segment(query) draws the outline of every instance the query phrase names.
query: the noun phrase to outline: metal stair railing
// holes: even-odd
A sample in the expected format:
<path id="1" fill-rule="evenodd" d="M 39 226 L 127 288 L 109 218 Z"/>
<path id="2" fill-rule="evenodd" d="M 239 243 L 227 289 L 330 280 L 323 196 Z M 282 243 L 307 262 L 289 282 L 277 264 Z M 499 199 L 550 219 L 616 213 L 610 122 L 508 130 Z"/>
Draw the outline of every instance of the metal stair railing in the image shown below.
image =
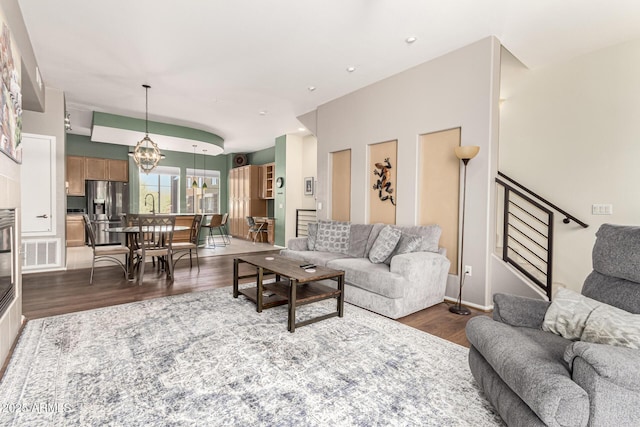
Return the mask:
<path id="1" fill-rule="evenodd" d="M 295 237 L 306 237 L 308 234 L 308 230 L 307 228 L 309 223 L 317 222 L 317 214 L 315 209 L 296 209 L 296 228 Z"/>
<path id="2" fill-rule="evenodd" d="M 567 224 L 573 221 L 585 229 L 588 225 L 562 209 L 502 173 L 498 172 L 499 178 L 495 179 L 496 183 L 502 187 L 504 192 L 502 215 L 502 259 L 518 270 L 546 293 L 547 297 L 551 300 L 552 290 L 554 219 L 554 210 L 564 215 L 563 223 Z"/>

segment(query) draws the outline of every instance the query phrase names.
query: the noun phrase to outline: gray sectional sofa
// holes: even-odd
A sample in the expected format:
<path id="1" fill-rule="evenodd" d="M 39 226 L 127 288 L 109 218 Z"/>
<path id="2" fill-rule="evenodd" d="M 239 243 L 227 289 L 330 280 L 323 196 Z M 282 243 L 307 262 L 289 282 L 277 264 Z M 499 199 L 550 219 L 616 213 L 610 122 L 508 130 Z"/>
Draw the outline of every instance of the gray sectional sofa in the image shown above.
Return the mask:
<path id="1" fill-rule="evenodd" d="M 594 270 L 585 280 L 581 295 L 568 290 L 559 290 L 552 302 L 501 294 L 495 294 L 493 320 L 484 315 L 469 319 L 466 330 L 470 344 L 469 363 L 473 375 L 489 400 L 509 426 L 640 426 L 640 227 L 620 226 L 605 224 L 599 228 L 592 256 Z"/>
<path id="2" fill-rule="evenodd" d="M 386 226 L 382 224 L 355 224 L 333 221 L 320 221 L 309 225 L 309 237 L 291 239 L 281 255 L 314 264 L 345 271 L 345 301 L 394 319 L 407 315 L 443 301 L 450 263 L 444 249 L 438 247 L 441 230 L 438 225 L 420 226 Z M 393 235 L 389 242 L 382 237 Z M 394 244 L 392 239 L 400 235 L 399 240 Z M 385 254 L 393 244 L 391 255 Z"/>

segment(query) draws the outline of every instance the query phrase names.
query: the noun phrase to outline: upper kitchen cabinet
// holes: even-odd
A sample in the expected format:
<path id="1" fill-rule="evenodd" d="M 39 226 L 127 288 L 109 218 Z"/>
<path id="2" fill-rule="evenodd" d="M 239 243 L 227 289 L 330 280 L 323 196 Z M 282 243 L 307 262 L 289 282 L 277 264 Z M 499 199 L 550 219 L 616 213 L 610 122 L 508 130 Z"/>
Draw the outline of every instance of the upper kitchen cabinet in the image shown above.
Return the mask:
<path id="1" fill-rule="evenodd" d="M 77 156 L 67 156 L 66 168 L 67 194 L 71 196 L 85 196 L 85 158 Z"/>
<path id="2" fill-rule="evenodd" d="M 260 197 L 263 199 L 274 199 L 274 189 L 275 163 L 271 163 L 260 166 Z"/>
<path id="3" fill-rule="evenodd" d="M 107 180 L 108 170 L 107 159 L 87 157 L 85 159 L 85 180 Z"/>
<path id="4" fill-rule="evenodd" d="M 128 170 L 129 162 L 126 160 L 117 160 L 109 159 L 107 161 L 108 181 L 115 181 L 128 182 L 129 178 Z"/>
<path id="5" fill-rule="evenodd" d="M 123 160 L 105 159 L 99 158 L 75 156 L 67 156 L 66 174 L 66 178 L 68 185 L 67 194 L 71 196 L 85 196 L 85 180 L 113 181 L 128 182 L 128 160 Z"/>

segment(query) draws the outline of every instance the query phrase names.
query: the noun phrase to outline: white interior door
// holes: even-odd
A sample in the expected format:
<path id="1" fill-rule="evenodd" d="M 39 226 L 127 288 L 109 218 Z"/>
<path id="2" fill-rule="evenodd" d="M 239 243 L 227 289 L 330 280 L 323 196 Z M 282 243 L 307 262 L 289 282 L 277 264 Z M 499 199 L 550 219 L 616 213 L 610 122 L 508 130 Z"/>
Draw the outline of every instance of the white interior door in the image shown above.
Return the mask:
<path id="1" fill-rule="evenodd" d="M 22 221 L 22 234 L 31 236 L 40 235 L 55 235 L 55 223 L 54 219 L 55 207 L 55 152 L 56 137 L 50 136 L 27 134 L 22 134 L 22 144 L 23 159 L 21 171 Z"/>

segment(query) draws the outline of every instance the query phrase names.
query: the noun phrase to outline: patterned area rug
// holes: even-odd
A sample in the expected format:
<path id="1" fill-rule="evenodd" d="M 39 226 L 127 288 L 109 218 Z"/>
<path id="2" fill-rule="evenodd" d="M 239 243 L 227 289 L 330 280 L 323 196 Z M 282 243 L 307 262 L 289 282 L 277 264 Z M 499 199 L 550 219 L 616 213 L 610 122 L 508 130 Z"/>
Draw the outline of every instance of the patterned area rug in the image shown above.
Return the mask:
<path id="1" fill-rule="evenodd" d="M 503 424 L 473 382 L 467 363 L 468 349 L 347 304 L 344 318 L 333 318 L 299 328 L 293 334 L 286 331 L 286 306 L 255 312 L 255 306 L 242 296 L 233 300 L 230 287 L 216 290 L 186 294 L 29 321 L 22 334 L 0 387 L 0 426 L 81 425 L 149 426 L 154 425 L 289 426 L 490 426 Z M 298 320 L 335 310 L 333 300 L 300 307 Z"/>

